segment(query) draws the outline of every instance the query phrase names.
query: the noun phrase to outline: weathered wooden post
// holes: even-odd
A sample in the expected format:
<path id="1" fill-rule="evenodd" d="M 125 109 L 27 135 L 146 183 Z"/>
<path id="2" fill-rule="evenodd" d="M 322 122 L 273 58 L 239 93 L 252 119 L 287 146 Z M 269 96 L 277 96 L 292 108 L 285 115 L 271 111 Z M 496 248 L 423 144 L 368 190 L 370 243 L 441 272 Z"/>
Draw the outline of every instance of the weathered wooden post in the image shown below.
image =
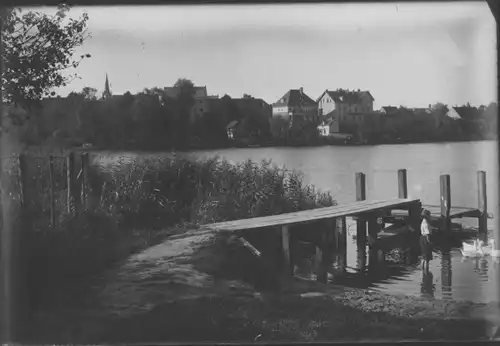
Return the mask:
<path id="1" fill-rule="evenodd" d="M 51 228 L 54 229 L 56 225 L 55 224 L 55 207 L 54 186 L 54 172 L 53 159 L 53 155 L 49 155 L 49 160 L 48 165 L 49 169 L 49 173 L 50 195 L 50 220 Z"/>
<path id="2" fill-rule="evenodd" d="M 446 234 L 449 234 L 451 227 L 451 220 L 450 216 L 451 206 L 451 192 L 450 175 L 440 175 L 440 197 L 441 213 L 441 217 L 443 221 L 443 227 Z"/>
<path id="3" fill-rule="evenodd" d="M 292 274 L 292 266 L 290 252 L 290 236 L 289 225 L 282 225 L 281 228 L 282 247 L 283 255 L 283 271 L 285 276 L 291 276 Z"/>
<path id="4" fill-rule="evenodd" d="M 321 247 L 316 246 L 316 261 L 317 281 L 327 283 L 328 277 L 328 270 L 329 266 L 331 266 L 333 258 L 332 254 L 334 246 L 335 238 L 335 234 L 336 228 L 334 225 L 335 220 L 330 219 L 324 221 L 324 229 L 321 229 L 321 238 L 320 236 Z"/>
<path id="5" fill-rule="evenodd" d="M 407 179 L 407 170 L 405 169 L 399 169 L 398 172 L 398 198 L 402 199 L 406 199 L 408 198 Z"/>
<path id="6" fill-rule="evenodd" d="M 358 217 L 356 221 L 357 227 L 357 244 L 358 248 L 363 248 L 364 250 L 366 245 L 367 231 L 367 227 L 366 220 L 362 217 Z M 355 176 L 356 192 L 356 201 L 361 201 L 366 200 L 366 178 L 364 173 L 357 172 Z"/>
<path id="7" fill-rule="evenodd" d="M 342 273 L 345 273 L 347 264 L 347 236 L 346 217 L 340 217 L 335 219 L 336 229 L 335 234 L 336 254 L 338 262 L 338 266 L 340 267 Z"/>
<path id="8" fill-rule="evenodd" d="M 89 191 L 88 190 L 89 185 L 88 180 L 89 174 L 89 167 L 90 163 L 89 158 L 89 153 L 82 153 L 81 156 L 81 203 L 83 207 L 84 210 L 87 209 L 88 195 Z"/>
<path id="9" fill-rule="evenodd" d="M 368 236 L 369 244 L 370 248 L 374 248 L 378 237 L 378 233 L 379 233 L 381 229 L 380 227 L 381 225 L 377 222 L 377 218 L 378 219 L 376 214 L 373 214 L 369 216 L 368 221 Z"/>
<path id="10" fill-rule="evenodd" d="M 478 208 L 479 212 L 478 221 L 478 228 L 481 239 L 487 242 L 487 220 L 488 216 L 487 209 L 487 203 L 486 180 L 486 171 L 477 171 L 478 197 Z"/>
<path id="11" fill-rule="evenodd" d="M 75 156 L 74 152 L 70 152 L 67 157 L 67 183 L 68 193 L 67 197 L 68 211 L 70 213 L 75 213 L 75 215 L 79 215 L 81 200 L 80 201 L 79 185 L 77 182 L 77 173 L 75 167 Z"/>
<path id="12" fill-rule="evenodd" d="M 422 206 L 421 202 L 415 202 L 410 205 L 409 210 L 409 221 L 410 231 L 415 233 L 416 235 L 420 235 L 420 231 L 421 213 Z"/>

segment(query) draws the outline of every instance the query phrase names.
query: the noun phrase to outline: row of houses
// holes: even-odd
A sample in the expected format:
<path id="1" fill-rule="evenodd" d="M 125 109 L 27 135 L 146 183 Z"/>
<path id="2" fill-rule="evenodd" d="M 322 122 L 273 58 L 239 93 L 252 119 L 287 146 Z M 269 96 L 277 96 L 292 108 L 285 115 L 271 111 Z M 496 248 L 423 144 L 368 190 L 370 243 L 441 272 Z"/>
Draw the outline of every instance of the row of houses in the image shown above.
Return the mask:
<path id="1" fill-rule="evenodd" d="M 389 128 L 404 127 L 411 123 L 425 122 L 431 130 L 447 126 L 459 119 L 466 120 L 477 120 L 484 109 L 484 105 L 478 108 L 468 105 L 460 107 L 456 106 L 449 108 L 443 105 L 442 109 L 435 109 L 430 105 L 425 108 L 410 108 L 390 106 L 384 106 L 377 110 L 373 109 L 374 98 L 370 91 L 337 89 L 333 90 L 326 90 L 315 100 L 304 93 L 303 88 L 290 90 L 276 102 L 272 106 L 273 117 L 284 117 L 292 123 L 298 117 L 317 121 L 319 136 L 330 136 L 342 138 L 356 136 L 362 140 L 364 135 Z"/>
<path id="2" fill-rule="evenodd" d="M 284 95 L 271 105 L 262 99 L 245 95 L 240 98 L 231 98 L 226 95 L 221 98 L 217 95 L 208 95 L 207 86 L 194 86 L 194 102 L 190 114 L 190 122 L 195 123 L 208 113 L 215 113 L 219 111 L 224 101 L 230 99 L 232 104 L 239 115 L 239 119 L 233 119 L 228 122 L 226 129 L 229 138 L 233 138 L 235 130 L 250 117 L 257 117 L 270 120 L 276 117 L 280 117 L 288 121 L 291 127 L 296 119 L 316 122 L 320 136 L 337 136 L 343 138 L 356 135 L 361 138 L 367 133 L 379 130 L 389 123 L 394 127 L 407 125 L 409 119 L 415 118 L 423 119 L 433 127 L 437 128 L 449 124 L 458 119 L 468 119 L 477 118 L 482 109 L 468 106 L 447 108 L 443 111 L 436 112 L 430 105 L 426 108 L 409 108 L 390 106 L 384 106 L 375 111 L 373 106 L 375 99 L 369 90 L 348 90 L 344 89 L 326 90 L 315 100 L 306 94 L 302 88 L 289 90 Z M 166 96 L 176 98 L 180 92 L 180 88 L 166 86 L 163 90 Z M 110 95 L 108 79 L 106 75 L 106 91 Z"/>

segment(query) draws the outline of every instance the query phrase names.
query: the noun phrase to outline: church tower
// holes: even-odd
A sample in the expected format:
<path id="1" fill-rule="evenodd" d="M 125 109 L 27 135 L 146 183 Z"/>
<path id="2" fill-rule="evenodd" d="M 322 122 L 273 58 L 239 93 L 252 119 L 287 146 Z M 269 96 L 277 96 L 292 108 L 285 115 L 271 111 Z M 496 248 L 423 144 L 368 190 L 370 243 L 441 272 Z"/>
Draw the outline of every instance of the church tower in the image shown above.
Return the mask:
<path id="1" fill-rule="evenodd" d="M 104 93 L 103 91 L 102 97 L 104 100 L 109 99 L 112 95 L 110 90 L 110 86 L 107 73 L 106 74 L 105 84 Z"/>

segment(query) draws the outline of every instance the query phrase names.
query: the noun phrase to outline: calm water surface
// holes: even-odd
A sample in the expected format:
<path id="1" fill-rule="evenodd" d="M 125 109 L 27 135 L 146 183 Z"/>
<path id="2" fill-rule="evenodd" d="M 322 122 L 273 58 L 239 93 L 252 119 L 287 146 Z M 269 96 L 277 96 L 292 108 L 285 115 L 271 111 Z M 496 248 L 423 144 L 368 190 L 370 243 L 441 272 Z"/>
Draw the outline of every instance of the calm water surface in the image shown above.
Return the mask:
<path id="1" fill-rule="evenodd" d="M 408 193 L 410 198 L 420 198 L 424 204 L 439 204 L 439 174 L 451 174 L 451 197 L 453 206 L 477 207 L 477 192 L 476 171 L 486 170 L 489 212 L 495 216 L 488 224 L 489 231 L 495 230 L 498 213 L 498 177 L 497 142 L 475 142 L 435 144 L 391 145 L 352 147 L 272 148 L 232 149 L 197 152 L 193 154 L 199 158 L 217 155 L 236 163 L 249 159 L 256 161 L 271 159 L 277 165 L 300 171 L 304 174 L 305 181 L 324 191 L 329 190 L 340 204 L 355 201 L 355 172 L 366 173 L 367 199 L 378 199 L 393 198 L 397 196 L 397 170 L 403 168 L 408 169 Z M 384 270 L 378 270 L 377 274 L 361 275 L 355 269 L 358 261 L 355 240 L 348 241 L 347 260 L 349 279 L 345 284 L 383 290 L 388 292 L 421 295 L 438 298 L 481 301 L 485 302 L 498 299 L 500 276 L 499 264 L 494 262 L 491 258 L 463 260 L 459 250 L 455 248 L 443 255 L 437 250 L 430 266 L 431 276 L 424 276 L 415 259 L 405 261 L 401 264 L 391 262 L 392 253 L 386 255 Z M 466 226 L 477 227 L 477 220 L 464 220 Z M 349 234 L 356 234 L 353 224 L 349 223 Z"/>

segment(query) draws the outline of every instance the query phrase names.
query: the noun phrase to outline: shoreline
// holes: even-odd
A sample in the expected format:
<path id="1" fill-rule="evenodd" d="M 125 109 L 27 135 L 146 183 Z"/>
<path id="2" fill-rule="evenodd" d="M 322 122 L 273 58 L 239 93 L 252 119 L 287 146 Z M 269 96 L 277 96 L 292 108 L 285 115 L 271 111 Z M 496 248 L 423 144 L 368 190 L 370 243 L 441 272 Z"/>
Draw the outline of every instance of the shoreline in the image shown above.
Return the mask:
<path id="1" fill-rule="evenodd" d="M 110 270 L 92 290 L 93 302 L 86 308 L 67 308 L 39 316 L 31 333 L 33 339 L 26 341 L 71 343 L 118 342 L 200 341 L 235 342 L 249 341 L 258 337 L 258 341 L 328 341 L 390 336 L 392 340 L 410 339 L 415 340 L 429 340 L 439 338 L 454 339 L 490 337 L 492 327 L 500 325 L 500 302 L 480 303 L 451 300 L 421 298 L 409 295 L 393 294 L 292 278 L 280 281 L 277 289 L 261 289 L 236 277 L 231 278 L 221 266 L 226 257 L 220 250 L 227 241 L 212 234 L 194 234 L 186 237 L 169 238 L 130 257 L 120 265 Z M 234 258 L 233 262 L 241 262 L 241 258 Z"/>

